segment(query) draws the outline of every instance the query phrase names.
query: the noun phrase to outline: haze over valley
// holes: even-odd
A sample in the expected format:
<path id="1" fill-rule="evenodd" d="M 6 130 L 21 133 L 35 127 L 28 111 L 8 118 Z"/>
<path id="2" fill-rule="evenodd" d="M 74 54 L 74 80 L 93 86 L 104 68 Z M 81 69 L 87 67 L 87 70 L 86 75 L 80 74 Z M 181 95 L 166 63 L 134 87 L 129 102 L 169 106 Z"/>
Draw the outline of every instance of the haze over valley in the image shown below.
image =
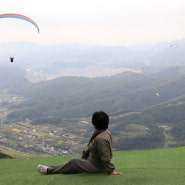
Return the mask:
<path id="1" fill-rule="evenodd" d="M 70 44 L 50 45 L 46 46 L 25 42 L 5 43 L 0 45 L 0 64 L 9 67 L 19 67 L 26 71 L 28 79 L 33 82 L 39 82 L 37 81 L 52 79 L 63 76 L 80 76 L 87 77 L 110 76 L 126 71 L 129 71 L 143 73 L 151 73 L 170 66 L 180 66 L 184 65 L 184 58 L 185 40 L 182 39 L 171 42 L 164 41 L 157 44 L 146 44 L 134 46 L 129 48 L 125 46 L 111 46 Z M 14 65 L 9 64 L 9 56 L 14 56 Z"/>
<path id="2" fill-rule="evenodd" d="M 43 46 L 32 43 L 12 43 L 0 45 L 0 93 L 0 105 L 1 110 L 0 119 L 0 147 L 12 149 L 38 156 L 51 155 L 64 155 L 74 153 L 80 153 L 86 147 L 87 141 L 93 131 L 90 118 L 94 111 L 102 110 L 107 112 L 111 116 L 110 130 L 113 136 L 113 150 L 155 148 L 179 146 L 185 144 L 184 110 L 185 106 L 185 86 L 184 82 L 185 76 L 185 40 L 181 39 L 173 42 L 161 42 L 155 45 L 141 45 L 136 47 L 128 48 L 124 46 L 103 46 L 67 45 Z M 15 60 L 12 64 L 9 60 L 9 55 L 6 55 L 7 48 L 11 46 L 16 50 Z"/>

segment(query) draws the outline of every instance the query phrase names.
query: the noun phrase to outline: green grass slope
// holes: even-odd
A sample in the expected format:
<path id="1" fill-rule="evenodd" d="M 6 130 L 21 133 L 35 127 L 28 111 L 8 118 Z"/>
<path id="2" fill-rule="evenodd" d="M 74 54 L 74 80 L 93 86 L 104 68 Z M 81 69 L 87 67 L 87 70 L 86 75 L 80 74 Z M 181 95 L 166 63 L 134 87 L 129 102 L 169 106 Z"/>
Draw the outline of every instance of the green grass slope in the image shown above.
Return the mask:
<path id="1" fill-rule="evenodd" d="M 177 148 L 171 148 L 151 150 L 140 150 L 124 151 L 114 152 L 113 161 L 115 163 L 117 171 L 122 171 L 125 173 L 119 176 L 115 176 L 104 174 L 78 174 L 68 175 L 64 174 L 52 175 L 43 175 L 38 173 L 36 169 L 37 164 L 39 163 L 47 165 L 62 163 L 72 157 L 80 157 L 78 156 L 72 156 L 52 157 L 48 158 L 26 159 L 2 159 L 0 167 L 0 185 L 6 185 L 10 184 L 15 185 L 78 185 L 104 185 L 102 184 L 111 185 L 120 185 L 124 184 L 129 185 L 181 185 L 185 184 L 185 174 L 184 176 L 185 168 L 185 147 L 179 147 Z"/>

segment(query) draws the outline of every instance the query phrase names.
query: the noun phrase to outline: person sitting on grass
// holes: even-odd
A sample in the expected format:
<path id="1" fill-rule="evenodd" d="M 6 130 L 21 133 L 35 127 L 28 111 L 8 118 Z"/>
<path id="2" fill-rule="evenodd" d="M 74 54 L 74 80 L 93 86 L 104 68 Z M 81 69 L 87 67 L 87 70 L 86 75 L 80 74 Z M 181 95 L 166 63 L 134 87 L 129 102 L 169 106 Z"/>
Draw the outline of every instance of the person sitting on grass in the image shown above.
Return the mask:
<path id="1" fill-rule="evenodd" d="M 92 123 L 95 129 L 93 134 L 88 144 L 88 148 L 85 152 L 84 150 L 81 158 L 74 158 L 65 163 L 57 165 L 47 166 L 39 164 L 37 167 L 38 171 L 42 174 L 67 174 L 86 173 L 105 173 L 113 175 L 120 175 L 123 173 L 115 171 L 115 167 L 113 163 L 111 162 L 112 156 L 112 149 L 111 144 L 112 140 L 110 132 L 108 130 L 109 118 L 108 114 L 102 111 L 99 112 L 95 112 L 92 116 Z"/>

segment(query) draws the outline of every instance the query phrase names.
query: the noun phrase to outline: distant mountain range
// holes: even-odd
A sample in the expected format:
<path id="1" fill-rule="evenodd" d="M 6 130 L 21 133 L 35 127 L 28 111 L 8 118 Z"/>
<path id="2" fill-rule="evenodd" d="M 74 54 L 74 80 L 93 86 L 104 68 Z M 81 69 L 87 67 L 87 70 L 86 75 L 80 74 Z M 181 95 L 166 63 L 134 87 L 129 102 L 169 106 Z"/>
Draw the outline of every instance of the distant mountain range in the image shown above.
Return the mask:
<path id="1" fill-rule="evenodd" d="M 26 119 L 32 120 L 32 124 L 41 124 L 45 123 L 52 124 L 59 124 L 63 123 L 65 119 L 81 118 L 90 117 L 94 111 L 102 110 L 107 112 L 111 116 L 114 123 L 111 127 L 114 133 L 119 139 L 120 145 L 116 147 L 124 150 L 124 146 L 127 149 L 137 148 L 135 139 L 132 135 L 131 140 L 127 139 L 128 143 L 122 143 L 125 139 L 124 130 L 137 130 L 138 128 L 147 129 L 150 134 L 146 135 L 141 138 L 143 145 L 137 147 L 150 148 L 150 143 L 152 142 L 154 147 L 164 146 L 165 139 L 167 130 L 163 133 L 161 129 L 170 129 L 170 139 L 170 145 L 174 139 L 179 144 L 185 144 L 185 116 L 184 112 L 185 108 L 185 67 L 178 67 L 169 68 L 159 72 L 150 74 L 145 74 L 130 72 L 126 72 L 116 75 L 108 77 L 99 77 L 95 78 L 81 77 L 62 77 L 52 80 L 35 83 L 28 82 L 24 77 L 24 73 L 19 72 L 13 73 L 12 79 L 6 78 L 0 80 L 4 86 L 0 86 L 1 92 L 1 96 L 7 94 L 13 94 L 18 97 L 24 97 L 20 102 L 4 104 L 1 104 L 1 108 L 5 108 L 8 110 L 7 115 L 6 122 L 13 122 L 22 121 Z M 145 142 L 146 137 L 152 141 Z M 136 125 L 132 127 L 128 125 Z M 9 85 L 11 80 L 11 86 Z M 6 72 L 10 74 L 11 72 Z M 11 75 L 6 75 L 10 77 Z M 14 86 L 14 81 L 16 85 Z"/>
<path id="2" fill-rule="evenodd" d="M 44 46 L 33 43 L 19 42 L 21 43 L 5 43 L 0 45 L 0 64 L 10 66 L 9 60 L 9 56 L 14 56 L 15 60 L 14 65 L 22 68 L 27 71 L 33 71 L 52 76 L 54 78 L 64 76 L 81 76 L 88 77 L 109 76 L 121 73 L 127 71 L 134 71 L 145 73 L 151 73 L 172 66 L 184 66 L 185 62 L 185 40 L 184 39 L 171 42 L 161 42 L 155 45 L 141 45 L 136 47 L 114 46 L 90 46 L 75 44 L 64 44 Z"/>
<path id="3" fill-rule="evenodd" d="M 164 42 L 152 46 L 132 48 L 121 47 L 85 46 L 69 45 L 51 46 L 45 47 L 29 43 L 18 43 L 22 46 L 20 54 L 17 43 L 13 46 L 18 49 L 18 54 L 15 55 L 15 63 L 9 63 L 9 56 L 4 55 L 7 50 L 5 46 L 0 46 L 1 50 L 0 57 L 0 102 L 1 108 L 7 113 L 1 116 L 0 120 L 6 123 L 21 121 L 27 119 L 31 120 L 33 124 L 57 124 L 64 123 L 65 119 L 82 118 L 89 117 L 94 111 L 103 110 L 107 112 L 111 117 L 114 123 L 111 127 L 114 135 L 118 138 L 119 142 L 115 147 L 121 149 L 149 148 L 155 147 L 181 145 L 185 145 L 185 116 L 184 112 L 185 108 L 185 51 L 185 40 L 180 40 L 172 43 Z M 44 79 L 37 83 L 30 82 L 27 77 L 30 71 L 34 74 L 38 75 L 42 74 L 54 76 L 49 80 Z M 11 100 L 7 100 L 6 97 L 11 97 Z M 136 144 L 140 141 L 139 145 Z"/>
<path id="4" fill-rule="evenodd" d="M 117 114 L 121 112 L 136 111 L 140 111 L 152 107 L 167 104 L 173 100 L 181 98 L 185 95 L 185 86 L 184 82 L 185 74 L 185 67 L 173 67 L 154 74 L 146 75 L 138 73 L 129 72 L 125 72 L 115 76 L 107 77 L 90 78 L 84 77 L 61 77 L 53 80 L 41 82 L 35 84 L 27 82 L 23 80 L 15 86 L 20 88 L 15 92 L 24 97 L 25 101 L 17 105 L 19 111 L 15 111 L 18 118 L 21 113 L 22 118 L 36 119 L 37 117 L 52 116 L 72 117 L 81 116 L 86 116 L 97 110 L 104 110 L 112 114 Z M 12 79 L 11 83 L 17 83 L 14 76 L 14 80 Z M 2 85 L 6 83 L 5 78 L 2 83 Z M 7 85 L 7 89 L 10 83 L 8 80 Z M 5 89 L 4 85 L 1 89 Z M 12 88 L 13 84 L 9 87 Z"/>

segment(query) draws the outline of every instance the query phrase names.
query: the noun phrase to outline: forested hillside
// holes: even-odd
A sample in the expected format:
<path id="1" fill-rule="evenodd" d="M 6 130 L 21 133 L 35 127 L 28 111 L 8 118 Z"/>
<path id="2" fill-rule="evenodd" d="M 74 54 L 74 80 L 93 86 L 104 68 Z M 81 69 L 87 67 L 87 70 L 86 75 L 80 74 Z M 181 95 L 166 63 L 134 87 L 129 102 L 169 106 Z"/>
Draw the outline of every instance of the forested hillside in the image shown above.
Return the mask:
<path id="1" fill-rule="evenodd" d="M 19 94 L 21 89 L 30 84 L 30 83 L 26 78 L 26 74 L 24 70 L 23 70 L 19 67 L 14 66 L 10 67 L 0 66 L 0 89 L 1 93 L 0 94 L 10 94 L 17 93 Z"/>
<path id="2" fill-rule="evenodd" d="M 9 109 L 4 123 L 23 121 L 26 119 L 31 120 L 34 125 L 42 124 L 67 125 L 66 120 L 78 119 L 88 117 L 95 111 L 100 110 L 106 111 L 111 117 L 111 123 L 110 128 L 113 134 L 114 141 L 113 146 L 117 149 L 129 149 L 154 148 L 158 147 L 182 145 L 185 143 L 185 129 L 184 124 L 185 116 L 184 112 L 185 106 L 185 86 L 184 82 L 185 76 L 185 67 L 175 67 L 153 74 L 145 74 L 129 72 L 122 73 L 118 75 L 107 77 L 90 78 L 82 77 L 62 77 L 54 80 L 46 81 L 34 84 L 30 83 L 26 83 L 16 91 L 17 95 L 25 98 L 18 103 L 9 104 L 4 107 Z M 71 130 L 75 129 L 75 124 L 71 124 Z"/>
<path id="3" fill-rule="evenodd" d="M 25 99 L 25 101 L 15 106 L 9 108 L 12 108 L 11 114 L 9 114 L 9 118 L 17 119 L 19 117 L 33 119 L 51 117 L 80 117 L 89 115 L 96 110 L 103 110 L 108 112 L 111 114 L 116 114 L 131 111 L 140 111 L 155 106 L 162 107 L 171 102 L 182 97 L 185 93 L 185 87 L 184 83 L 185 73 L 184 68 L 175 67 L 152 75 L 145 75 L 137 73 L 127 72 L 115 76 L 109 77 L 90 78 L 82 77 L 62 77 L 54 80 L 37 83 L 26 86 L 19 92 Z"/>

